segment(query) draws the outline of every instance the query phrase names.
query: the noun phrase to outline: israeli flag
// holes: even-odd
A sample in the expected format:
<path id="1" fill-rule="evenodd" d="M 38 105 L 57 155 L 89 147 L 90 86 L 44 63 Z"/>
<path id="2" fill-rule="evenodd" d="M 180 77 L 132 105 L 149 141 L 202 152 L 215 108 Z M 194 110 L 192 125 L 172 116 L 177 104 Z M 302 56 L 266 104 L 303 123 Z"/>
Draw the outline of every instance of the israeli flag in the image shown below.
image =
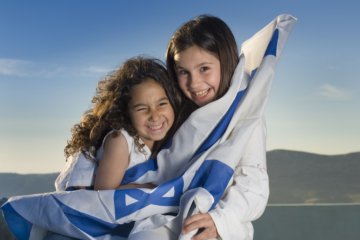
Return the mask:
<path id="1" fill-rule="evenodd" d="M 123 183 L 143 183 L 152 182 L 160 185 L 153 189 L 134 189 L 96 191 L 88 190 L 67 191 L 12 197 L 2 207 L 5 218 L 17 240 L 28 239 L 35 240 L 42 239 L 49 231 L 80 239 L 109 239 L 124 238 L 166 225 L 179 237 L 184 219 L 198 212 L 207 212 L 215 206 L 231 183 L 234 170 L 241 158 L 242 154 L 255 127 L 264 116 L 264 108 L 267 101 L 276 64 L 295 21 L 291 15 L 280 15 L 248 40 L 242 44 L 239 63 L 235 71 L 229 90 L 222 98 L 196 110 L 181 127 L 174 136 L 170 145 L 159 153 L 156 159 L 151 159 L 128 170 L 125 175 Z M 180 236 L 185 239 L 192 236 Z"/>

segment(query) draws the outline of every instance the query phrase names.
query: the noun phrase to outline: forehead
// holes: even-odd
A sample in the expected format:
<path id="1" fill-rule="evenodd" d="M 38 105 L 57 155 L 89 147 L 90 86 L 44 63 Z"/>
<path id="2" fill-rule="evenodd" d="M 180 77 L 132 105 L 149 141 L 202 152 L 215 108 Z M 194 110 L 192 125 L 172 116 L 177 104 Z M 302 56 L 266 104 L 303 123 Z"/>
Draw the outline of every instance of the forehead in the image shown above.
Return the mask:
<path id="1" fill-rule="evenodd" d="M 213 63 L 217 61 L 218 61 L 218 57 L 214 54 L 211 52 L 196 45 L 193 46 L 188 48 L 183 51 L 179 52 L 174 55 L 174 60 L 176 65 L 180 67 L 185 67 L 188 65 L 198 64 L 207 63 Z"/>
<path id="2" fill-rule="evenodd" d="M 160 97 L 166 96 L 165 90 L 162 86 L 161 84 L 150 78 L 139 84 L 133 86 L 131 90 L 131 101 L 136 101 L 142 99 L 146 99 L 155 96 L 162 96 Z"/>

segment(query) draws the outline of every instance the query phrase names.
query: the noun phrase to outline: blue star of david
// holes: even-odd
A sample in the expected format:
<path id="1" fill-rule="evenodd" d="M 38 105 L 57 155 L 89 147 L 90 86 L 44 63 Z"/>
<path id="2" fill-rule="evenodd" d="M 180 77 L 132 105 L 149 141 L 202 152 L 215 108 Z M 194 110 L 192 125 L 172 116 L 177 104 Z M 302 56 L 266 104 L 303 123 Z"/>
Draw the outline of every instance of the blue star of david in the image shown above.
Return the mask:
<path id="1" fill-rule="evenodd" d="M 133 213 L 149 205 L 166 206 L 178 206 L 179 204 L 180 198 L 183 192 L 184 182 L 181 176 L 165 183 L 160 185 L 152 192 L 148 193 L 140 189 L 122 189 L 116 190 L 114 194 L 115 212 L 115 218 L 118 219 Z M 126 204 L 126 195 L 138 201 L 127 205 Z M 174 196 L 163 196 L 169 192 L 174 187 Z"/>

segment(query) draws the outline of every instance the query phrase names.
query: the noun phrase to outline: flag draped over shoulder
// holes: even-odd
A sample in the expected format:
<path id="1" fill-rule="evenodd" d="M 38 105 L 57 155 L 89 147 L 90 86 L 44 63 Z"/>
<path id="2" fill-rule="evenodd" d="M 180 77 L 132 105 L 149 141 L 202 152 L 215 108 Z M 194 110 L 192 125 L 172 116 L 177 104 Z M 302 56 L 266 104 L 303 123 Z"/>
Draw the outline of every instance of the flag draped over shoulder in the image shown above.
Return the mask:
<path id="1" fill-rule="evenodd" d="M 220 199 L 231 182 L 235 167 L 239 162 L 248 143 L 248 139 L 259 120 L 263 117 L 265 104 L 268 97 L 275 67 L 295 20 L 291 15 L 280 15 L 242 45 L 239 64 L 236 69 L 229 89 L 223 97 L 196 110 L 179 129 L 166 149 L 161 150 L 156 159 L 151 159 L 127 170 L 122 183 L 141 183 L 152 182 L 160 185 L 153 189 L 142 189 L 107 190 L 101 191 L 82 190 L 67 192 L 58 192 L 12 197 L 2 207 L 5 218 L 11 230 L 17 239 L 40 239 L 49 231 L 81 239 L 105 239 L 128 236 L 149 229 L 153 229 L 166 224 L 171 230 L 179 235 L 184 219 L 197 211 L 206 212 L 212 209 Z M 135 220 L 140 223 L 134 226 Z M 171 215 L 162 215 L 167 213 L 174 213 Z"/>

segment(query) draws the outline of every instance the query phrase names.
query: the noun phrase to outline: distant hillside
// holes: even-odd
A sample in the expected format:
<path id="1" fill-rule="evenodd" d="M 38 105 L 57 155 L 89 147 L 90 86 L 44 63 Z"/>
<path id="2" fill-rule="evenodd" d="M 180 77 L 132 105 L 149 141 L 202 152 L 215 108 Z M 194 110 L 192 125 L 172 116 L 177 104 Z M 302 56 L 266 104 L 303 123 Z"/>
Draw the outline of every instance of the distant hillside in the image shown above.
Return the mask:
<path id="1" fill-rule="evenodd" d="M 281 150 L 274 150 L 267 153 L 268 170 L 270 179 L 270 195 L 269 204 L 286 203 L 360 203 L 360 152 L 341 155 L 321 155 L 302 152 Z M 27 174 L 23 175 L 19 174 L 0 173 L 0 198 L 10 196 L 54 191 L 54 181 L 58 173 L 46 174 Z"/>
<path id="2" fill-rule="evenodd" d="M 0 197 L 8 197 L 16 195 L 23 195 L 27 194 L 47 192 L 51 191 L 55 191 L 54 182 L 58 174 L 59 173 L 41 174 L 26 174 L 4 173 L 0 173 Z"/>
<path id="3" fill-rule="evenodd" d="M 267 159 L 270 182 L 270 194 L 269 203 L 360 203 L 360 152 L 341 155 L 321 155 L 302 152 L 278 150 L 267 152 Z"/>

